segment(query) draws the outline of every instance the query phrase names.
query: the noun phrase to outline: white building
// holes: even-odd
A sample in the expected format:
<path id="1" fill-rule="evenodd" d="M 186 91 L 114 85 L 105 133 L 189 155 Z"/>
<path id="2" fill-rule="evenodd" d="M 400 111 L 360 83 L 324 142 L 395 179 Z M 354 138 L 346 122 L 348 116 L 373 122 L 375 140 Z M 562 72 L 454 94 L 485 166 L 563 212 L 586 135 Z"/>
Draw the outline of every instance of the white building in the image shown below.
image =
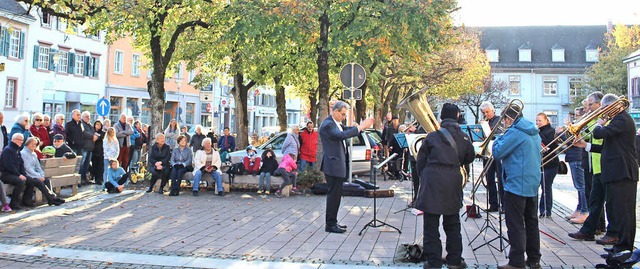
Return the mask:
<path id="1" fill-rule="evenodd" d="M 623 59 L 623 63 L 627 66 L 628 82 L 628 92 L 627 96 L 631 102 L 631 115 L 634 119 L 636 123 L 636 127 L 640 127 L 640 50 L 637 50 L 629 55 Z"/>

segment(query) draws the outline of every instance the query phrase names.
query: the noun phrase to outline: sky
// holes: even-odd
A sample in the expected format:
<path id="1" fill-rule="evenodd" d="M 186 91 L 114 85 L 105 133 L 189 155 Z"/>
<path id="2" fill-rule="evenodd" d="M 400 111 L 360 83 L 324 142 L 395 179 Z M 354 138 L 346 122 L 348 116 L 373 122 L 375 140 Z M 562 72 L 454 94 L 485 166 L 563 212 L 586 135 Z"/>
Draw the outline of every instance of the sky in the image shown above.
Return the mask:
<path id="1" fill-rule="evenodd" d="M 477 26 L 515 26 L 538 25 L 606 25 L 610 19 L 614 24 L 640 24 L 640 0 L 531 0 L 527 1 L 519 0 L 458 0 L 459 11 L 453 14 L 456 25 Z"/>

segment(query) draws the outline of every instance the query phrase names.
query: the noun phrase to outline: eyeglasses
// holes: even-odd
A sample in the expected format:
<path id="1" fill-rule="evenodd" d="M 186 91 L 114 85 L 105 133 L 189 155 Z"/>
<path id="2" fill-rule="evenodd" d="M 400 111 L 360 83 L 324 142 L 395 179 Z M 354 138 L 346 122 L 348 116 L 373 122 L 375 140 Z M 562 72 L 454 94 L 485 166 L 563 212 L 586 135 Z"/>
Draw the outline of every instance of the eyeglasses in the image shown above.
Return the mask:
<path id="1" fill-rule="evenodd" d="M 588 106 L 591 106 L 599 103 L 596 102 L 590 102 L 589 101 Z"/>
<path id="2" fill-rule="evenodd" d="M 39 121 L 38 122 L 42 121 L 42 119 L 35 119 L 35 121 Z"/>

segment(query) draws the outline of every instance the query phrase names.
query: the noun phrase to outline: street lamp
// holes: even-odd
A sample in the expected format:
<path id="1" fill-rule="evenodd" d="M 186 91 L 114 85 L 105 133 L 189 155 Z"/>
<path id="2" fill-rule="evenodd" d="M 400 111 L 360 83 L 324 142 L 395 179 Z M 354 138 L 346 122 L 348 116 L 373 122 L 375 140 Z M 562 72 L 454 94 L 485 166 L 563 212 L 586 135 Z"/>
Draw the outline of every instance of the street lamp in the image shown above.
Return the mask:
<path id="1" fill-rule="evenodd" d="M 51 117 L 52 116 L 56 114 L 56 104 L 57 100 L 56 98 L 57 78 L 58 68 L 59 62 L 63 56 L 64 56 L 65 52 L 60 52 L 58 49 L 57 45 L 53 45 L 50 49 L 49 51 L 49 55 L 53 58 L 53 65 L 54 79 L 52 87 L 53 94 L 52 99 L 53 100 L 52 105 L 51 111 L 52 113 Z"/>
<path id="2" fill-rule="evenodd" d="M 181 105 L 181 99 L 183 99 L 181 95 L 181 84 L 183 79 L 182 78 L 180 75 L 179 71 L 176 75 L 175 81 L 176 81 L 178 93 L 178 103 L 176 111 L 176 121 L 181 124 L 182 124 L 181 119 L 182 110 Z"/>

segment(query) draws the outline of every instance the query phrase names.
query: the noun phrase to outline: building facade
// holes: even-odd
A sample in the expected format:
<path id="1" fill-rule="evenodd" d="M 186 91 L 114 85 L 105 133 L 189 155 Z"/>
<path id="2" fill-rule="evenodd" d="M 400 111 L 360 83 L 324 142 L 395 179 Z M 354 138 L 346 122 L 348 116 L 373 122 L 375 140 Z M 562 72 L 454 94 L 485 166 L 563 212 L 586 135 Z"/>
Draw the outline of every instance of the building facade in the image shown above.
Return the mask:
<path id="1" fill-rule="evenodd" d="M 636 123 L 636 128 L 640 128 L 640 50 L 637 50 L 629 55 L 623 59 L 623 63 L 627 67 L 628 83 L 628 93 L 627 95 L 631 104 L 631 115 Z"/>
<path id="2" fill-rule="evenodd" d="M 602 26 L 526 26 L 504 27 L 489 27 L 479 28 L 481 42 L 481 46 L 485 51 L 491 66 L 491 72 L 494 80 L 501 80 L 507 82 L 508 86 L 506 93 L 507 99 L 521 99 L 525 105 L 523 113 L 525 117 L 533 120 L 538 113 L 542 112 L 548 115 L 553 126 L 563 125 L 573 111 L 572 104 L 587 91 L 585 83 L 586 79 L 585 72 L 587 68 L 598 61 L 600 51 L 608 26 Z"/>

